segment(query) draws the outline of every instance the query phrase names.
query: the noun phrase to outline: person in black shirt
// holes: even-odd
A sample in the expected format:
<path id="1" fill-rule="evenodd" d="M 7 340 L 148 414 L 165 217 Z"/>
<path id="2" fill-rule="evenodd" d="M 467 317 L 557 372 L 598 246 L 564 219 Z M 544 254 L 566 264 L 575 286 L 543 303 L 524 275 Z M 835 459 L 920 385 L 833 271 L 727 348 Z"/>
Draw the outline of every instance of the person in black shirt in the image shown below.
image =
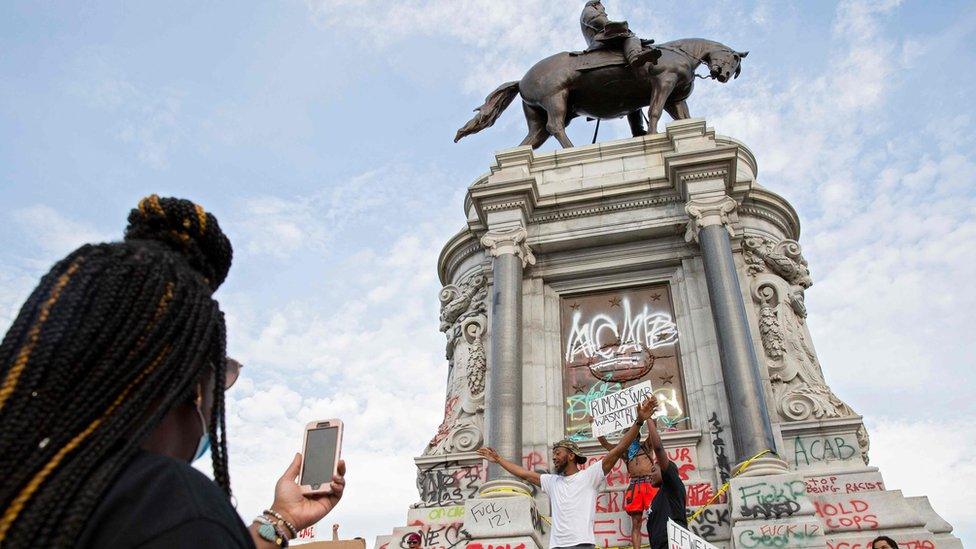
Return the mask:
<path id="1" fill-rule="evenodd" d="M 668 457 L 654 423 L 649 421 L 648 426 L 649 435 L 647 441 L 654 453 L 656 461 L 650 472 L 651 484 L 659 490 L 652 501 L 647 521 L 647 528 L 651 549 L 666 549 L 668 545 L 667 528 L 669 518 L 687 529 L 686 490 L 680 478 L 677 467 Z M 652 406 L 657 407 L 657 403 L 655 398 Z"/>
<path id="2" fill-rule="evenodd" d="M 226 328 L 223 315 L 213 295 L 229 273 L 233 249 L 214 216 L 190 201 L 151 195 L 130 212 L 124 241 L 83 246 L 57 263 L 32 292 L 0 344 L 0 547 L 11 549 L 34 547 L 248 548 L 284 546 L 299 530 L 318 521 L 336 505 L 343 493 L 345 465 L 342 461 L 326 495 L 304 496 L 296 481 L 302 461 L 299 453 L 276 484 L 273 504 L 248 529 L 231 506 L 223 394 L 238 376 L 239 364 L 226 357 Z M 210 448 L 214 478 L 213 482 L 189 465 Z"/>

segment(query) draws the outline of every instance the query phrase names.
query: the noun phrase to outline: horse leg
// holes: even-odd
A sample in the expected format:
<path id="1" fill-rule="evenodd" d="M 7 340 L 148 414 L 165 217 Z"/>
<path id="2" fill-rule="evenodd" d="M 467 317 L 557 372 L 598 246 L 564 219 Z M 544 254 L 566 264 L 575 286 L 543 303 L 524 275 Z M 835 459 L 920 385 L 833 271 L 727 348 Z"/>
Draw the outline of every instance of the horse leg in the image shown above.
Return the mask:
<path id="1" fill-rule="evenodd" d="M 523 109 L 528 127 L 528 133 L 526 137 L 520 144 L 520 146 L 530 145 L 534 149 L 538 148 L 550 137 L 550 133 L 546 129 L 547 116 L 545 110 L 538 107 L 534 107 L 523 101 Z"/>
<path id="2" fill-rule="evenodd" d="M 657 134 L 657 125 L 663 112 L 664 106 L 667 99 L 673 91 L 675 84 L 674 78 L 660 78 L 659 85 L 654 87 L 648 111 L 649 127 L 649 133 L 653 134 Z"/>
<path id="3" fill-rule="evenodd" d="M 549 134 L 557 138 L 563 148 L 570 148 L 574 146 L 565 132 L 566 122 L 573 117 L 567 117 L 567 109 L 568 91 L 564 90 L 548 97 L 543 100 L 543 106 L 548 115 L 546 128 Z"/>
<path id="4" fill-rule="evenodd" d="M 627 114 L 627 118 L 633 137 L 648 135 L 644 125 L 644 119 L 642 109 L 638 109 Z"/>
<path id="5" fill-rule="evenodd" d="M 682 100 L 677 102 L 665 104 L 665 111 L 675 120 L 681 120 L 690 118 L 689 110 L 686 101 Z"/>

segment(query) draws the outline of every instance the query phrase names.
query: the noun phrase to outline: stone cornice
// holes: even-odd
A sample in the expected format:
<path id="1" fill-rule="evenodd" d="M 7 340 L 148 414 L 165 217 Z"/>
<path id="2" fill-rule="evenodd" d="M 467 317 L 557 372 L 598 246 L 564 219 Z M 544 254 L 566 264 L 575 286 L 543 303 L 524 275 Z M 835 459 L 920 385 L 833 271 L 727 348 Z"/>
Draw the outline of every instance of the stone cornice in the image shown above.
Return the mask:
<path id="1" fill-rule="evenodd" d="M 665 195 L 611 203 L 604 203 L 576 209 L 548 210 L 544 213 L 538 213 L 531 218 L 532 223 L 544 223 L 602 214 L 610 212 L 623 211 L 657 205 L 680 202 L 680 198 L 676 195 Z"/>
<path id="2" fill-rule="evenodd" d="M 730 190 L 738 185 L 736 166 L 736 158 L 752 158 L 751 153 L 742 151 L 743 147 L 726 139 L 719 144 L 712 129 L 706 127 L 704 120 L 692 119 L 669 123 L 665 133 L 540 153 L 525 146 L 499 151 L 489 172 L 481 176 L 469 187 L 465 202 L 469 222 L 488 227 L 488 213 L 506 210 L 520 210 L 524 219 L 541 222 L 585 216 L 600 212 L 586 203 L 611 200 L 631 202 L 627 205 L 597 206 L 604 211 L 625 208 L 637 208 L 655 203 L 639 203 L 649 194 L 671 194 L 682 186 L 679 176 L 687 178 L 722 176 L 727 180 Z M 683 168 L 693 168 L 698 174 L 682 173 Z M 545 210 L 543 214 L 535 214 L 535 210 Z"/>
<path id="3" fill-rule="evenodd" d="M 800 226 L 799 217 L 796 211 L 787 201 L 777 194 L 761 187 L 754 187 L 743 201 L 738 211 L 741 219 L 751 216 L 760 217 L 772 223 L 784 232 L 781 237 L 794 240 L 799 240 L 800 234 Z"/>
<path id="4" fill-rule="evenodd" d="M 483 251 L 483 247 L 474 233 L 466 228 L 460 231 L 453 236 L 442 249 L 439 256 L 437 265 L 439 279 L 442 285 L 446 285 L 452 283 L 453 273 L 456 268 L 467 258 L 479 252 Z"/>

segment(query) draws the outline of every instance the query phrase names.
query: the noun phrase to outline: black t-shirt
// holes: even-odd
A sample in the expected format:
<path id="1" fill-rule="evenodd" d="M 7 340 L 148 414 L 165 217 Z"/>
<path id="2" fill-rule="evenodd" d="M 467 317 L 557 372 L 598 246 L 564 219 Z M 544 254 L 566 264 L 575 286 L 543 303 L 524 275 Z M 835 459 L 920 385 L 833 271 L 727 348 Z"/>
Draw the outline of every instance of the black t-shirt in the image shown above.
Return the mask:
<path id="1" fill-rule="evenodd" d="M 106 548 L 168 548 L 201 547 L 221 549 L 254 549 L 254 544 L 246 527 L 222 490 L 211 480 L 185 462 L 151 452 L 140 450 L 123 470 L 101 500 L 78 539 L 77 547 Z"/>
<path id="2" fill-rule="evenodd" d="M 668 518 L 687 528 L 686 491 L 680 478 L 677 467 L 673 462 L 669 461 L 668 467 L 662 473 L 662 483 L 651 504 L 647 522 L 647 527 L 651 549 L 666 549 L 668 545 L 667 530 Z"/>

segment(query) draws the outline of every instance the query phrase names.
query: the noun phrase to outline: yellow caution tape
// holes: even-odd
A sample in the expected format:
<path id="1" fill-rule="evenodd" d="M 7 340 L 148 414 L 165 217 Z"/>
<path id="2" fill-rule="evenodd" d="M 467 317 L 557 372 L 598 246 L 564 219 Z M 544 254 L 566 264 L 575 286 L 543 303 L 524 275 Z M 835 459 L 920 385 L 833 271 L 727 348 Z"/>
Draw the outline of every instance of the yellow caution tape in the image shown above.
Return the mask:
<path id="1" fill-rule="evenodd" d="M 689 524 L 694 521 L 703 513 L 707 506 L 712 504 L 716 500 L 722 496 L 730 487 L 731 478 L 729 482 L 724 483 L 718 491 L 702 506 L 688 519 Z M 768 448 L 758 453 L 747 460 L 740 464 L 732 474 L 733 479 L 746 469 L 752 462 L 766 454 L 771 452 Z"/>
<path id="2" fill-rule="evenodd" d="M 531 493 L 527 490 L 515 487 L 497 487 L 481 492 L 481 495 L 496 493 L 512 493 L 529 497 L 533 497 Z"/>

